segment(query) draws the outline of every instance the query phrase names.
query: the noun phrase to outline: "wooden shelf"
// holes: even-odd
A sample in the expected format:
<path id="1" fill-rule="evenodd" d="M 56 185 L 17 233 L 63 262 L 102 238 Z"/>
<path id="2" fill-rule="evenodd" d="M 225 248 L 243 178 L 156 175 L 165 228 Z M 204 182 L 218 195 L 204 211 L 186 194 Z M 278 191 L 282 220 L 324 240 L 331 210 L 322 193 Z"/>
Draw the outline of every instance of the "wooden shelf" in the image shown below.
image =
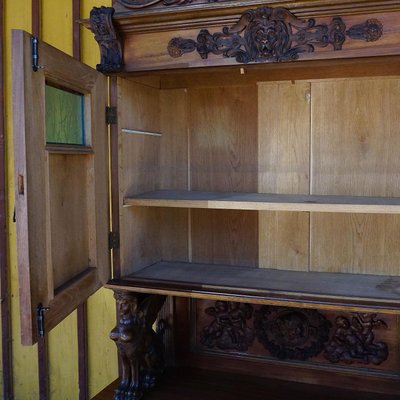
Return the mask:
<path id="1" fill-rule="evenodd" d="M 231 193 L 169 190 L 161 190 L 142 194 L 124 199 L 124 206 L 167 207 L 186 208 L 221 209 L 271 211 L 338 212 L 345 213 L 367 213 L 400 214 L 400 198 L 348 196 L 314 195 L 266 194 L 262 193 Z"/>
<path id="2" fill-rule="evenodd" d="M 167 370 L 160 386 L 149 392 L 144 396 L 144 400 L 185 400 L 189 399 L 196 400 L 202 400 L 206 399 L 213 400 L 263 400 L 267 398 L 271 400 L 307 400 L 311 399 L 338 400 L 395 400 L 397 395 L 382 394 L 356 391 L 302 383 L 280 381 L 275 379 L 261 378 L 229 372 L 218 372 L 214 371 L 179 367 L 181 368 L 171 368 Z M 119 382 L 115 381 L 92 400 L 109 400 L 113 398 L 114 391 L 117 387 Z"/>
<path id="3" fill-rule="evenodd" d="M 349 310 L 372 311 L 378 309 L 382 312 L 391 313 L 400 313 L 400 277 L 336 273 L 304 272 L 231 266 L 161 261 L 139 271 L 122 279 L 109 281 L 107 287 L 114 289 L 163 294 L 196 298 L 219 299 L 257 303 L 314 308 L 345 309 Z"/>

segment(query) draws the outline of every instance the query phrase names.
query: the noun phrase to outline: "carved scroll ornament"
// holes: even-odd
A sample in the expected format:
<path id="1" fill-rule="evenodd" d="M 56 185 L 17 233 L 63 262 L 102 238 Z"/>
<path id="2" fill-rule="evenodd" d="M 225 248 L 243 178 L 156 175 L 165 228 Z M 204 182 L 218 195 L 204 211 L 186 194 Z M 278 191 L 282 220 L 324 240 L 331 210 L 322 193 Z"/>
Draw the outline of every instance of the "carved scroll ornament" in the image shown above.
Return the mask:
<path id="1" fill-rule="evenodd" d="M 157 4 L 160 4 L 165 7 L 177 5 L 185 5 L 198 2 L 200 1 L 196 0 L 117 0 L 117 2 L 127 8 L 134 9 L 138 9 L 150 7 Z M 221 0 L 208 0 L 204 2 L 213 3 Z M 225 2 L 230 0 L 222 0 Z"/>
<path id="2" fill-rule="evenodd" d="M 224 27 L 222 31 L 212 34 L 206 29 L 201 30 L 196 40 L 180 38 L 174 38 L 169 42 L 168 49 L 170 56 L 175 58 L 196 50 L 203 59 L 207 59 L 210 53 L 227 57 L 234 57 L 238 63 L 261 62 L 278 62 L 298 59 L 301 53 L 314 52 L 315 47 L 321 47 L 332 46 L 334 50 L 341 50 L 347 36 L 353 39 L 371 41 L 378 40 L 382 34 L 382 24 L 377 20 L 367 20 L 364 24 L 356 25 L 346 31 L 346 26 L 340 17 L 334 17 L 329 24 L 317 24 L 315 19 L 299 19 L 288 10 L 284 8 L 261 7 L 256 9 L 249 10 L 243 14 L 238 23 L 230 28 Z"/>
<path id="3" fill-rule="evenodd" d="M 136 9 L 144 8 L 149 7 L 158 3 L 162 3 L 165 6 L 176 5 L 187 4 L 192 2 L 192 0 L 118 0 L 118 4 L 119 3 L 127 8 Z"/>

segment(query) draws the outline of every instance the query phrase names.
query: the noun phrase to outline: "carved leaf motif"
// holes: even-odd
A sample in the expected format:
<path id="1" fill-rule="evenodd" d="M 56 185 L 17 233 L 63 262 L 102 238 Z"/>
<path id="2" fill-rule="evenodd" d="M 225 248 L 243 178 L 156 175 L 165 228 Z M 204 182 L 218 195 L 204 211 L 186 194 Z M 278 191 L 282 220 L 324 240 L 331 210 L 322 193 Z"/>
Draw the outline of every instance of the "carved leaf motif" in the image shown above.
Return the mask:
<path id="1" fill-rule="evenodd" d="M 364 40 L 368 42 L 375 41 L 381 37 L 383 33 L 383 25 L 379 20 L 375 19 L 368 19 L 365 23 L 353 26 L 346 33 L 349 37 L 353 39 Z"/>

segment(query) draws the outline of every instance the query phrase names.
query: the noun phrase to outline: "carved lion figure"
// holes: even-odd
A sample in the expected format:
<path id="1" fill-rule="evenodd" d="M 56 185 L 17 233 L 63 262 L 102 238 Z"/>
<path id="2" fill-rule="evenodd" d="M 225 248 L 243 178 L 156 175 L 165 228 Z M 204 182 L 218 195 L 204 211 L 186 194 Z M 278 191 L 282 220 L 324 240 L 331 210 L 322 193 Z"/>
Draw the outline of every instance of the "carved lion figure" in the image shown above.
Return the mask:
<path id="1" fill-rule="evenodd" d="M 165 296 L 147 295 L 140 295 L 129 292 L 123 292 L 117 291 L 114 295 L 117 302 L 117 306 L 119 317 L 117 325 L 110 333 L 110 338 L 116 343 L 122 363 L 122 379 L 120 384 L 115 393 L 114 400 L 137 400 L 141 398 L 143 394 L 143 390 L 153 388 L 156 384 L 164 369 L 163 346 L 159 335 L 153 329 L 153 325 L 157 317 L 158 312 L 162 306 L 165 300 Z"/>

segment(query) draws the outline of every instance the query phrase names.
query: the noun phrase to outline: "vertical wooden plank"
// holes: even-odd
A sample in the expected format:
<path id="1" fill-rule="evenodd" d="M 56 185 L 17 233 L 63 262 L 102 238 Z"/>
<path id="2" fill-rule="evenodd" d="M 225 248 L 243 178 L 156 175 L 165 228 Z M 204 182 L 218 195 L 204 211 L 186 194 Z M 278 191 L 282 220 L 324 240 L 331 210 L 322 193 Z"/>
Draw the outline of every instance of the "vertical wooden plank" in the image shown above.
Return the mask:
<path id="1" fill-rule="evenodd" d="M 189 108 L 190 146 L 191 190 L 252 192 L 257 191 L 257 176 L 258 172 L 257 157 L 257 109 L 255 105 L 257 101 L 257 86 L 224 87 L 189 89 Z"/>
<path id="2" fill-rule="evenodd" d="M 370 79 L 354 79 L 350 80 L 317 82 L 312 83 L 312 155 L 313 159 L 312 170 L 312 194 L 352 195 L 369 196 L 400 196 L 400 159 L 397 152 L 400 147 L 399 127 L 400 123 L 400 78 L 372 78 Z"/>
<path id="3" fill-rule="evenodd" d="M 186 190 L 189 188 L 188 165 L 188 126 L 187 93 L 186 89 L 180 89 L 176 90 L 160 90 L 160 124 L 162 134 L 160 152 L 160 166 L 159 177 L 160 181 L 159 185 L 160 189 L 177 189 Z M 189 210 L 183 209 L 169 209 L 160 209 L 161 249 L 163 260 L 185 261 L 189 261 Z"/>
<path id="4" fill-rule="evenodd" d="M 124 133 L 121 129 L 129 129 L 154 132 L 160 132 L 160 118 L 159 89 L 135 83 L 126 79 L 118 79 L 118 121 L 119 143 L 119 182 L 120 220 L 125 222 L 120 226 L 121 246 L 124 250 L 121 254 L 121 273 L 124 275 L 149 265 L 161 259 L 160 230 L 160 210 L 156 209 L 130 207 L 126 208 L 122 207 L 122 200 L 126 196 L 157 189 L 160 183 L 159 174 L 159 168 L 161 137 L 136 134 Z"/>
<path id="5" fill-rule="evenodd" d="M 40 37 L 41 35 L 41 0 L 32 0 L 31 5 L 32 3 L 32 34 L 35 36 Z"/>
<path id="6" fill-rule="evenodd" d="M 15 28 L 30 31 L 32 22 L 31 9 L 31 0 L 4 1 L 4 40 L 3 45 L 5 50 L 3 67 L 5 71 L 4 77 L 5 103 L 5 120 L 6 174 L 7 232 L 8 246 L 9 284 L 9 306 L 12 331 L 12 341 L 10 345 L 12 349 L 12 369 L 8 370 L 12 377 L 12 387 L 14 399 L 25 399 L 31 397 L 38 398 L 37 346 L 22 346 L 20 340 L 19 302 L 18 295 L 18 278 L 16 269 L 17 259 L 15 226 L 13 222 L 14 198 L 14 160 L 12 138 L 13 133 L 12 124 L 12 92 L 13 86 L 11 80 L 13 66 L 11 62 L 11 29 Z"/>
<path id="7" fill-rule="evenodd" d="M 120 232 L 120 225 L 119 216 L 120 211 L 119 207 L 120 203 L 119 192 L 119 145 L 118 141 L 119 135 L 117 124 L 110 124 L 110 159 L 111 181 L 111 216 L 112 232 Z M 117 77 L 110 77 L 109 84 L 109 89 L 110 107 L 118 107 L 118 98 Z M 112 273 L 115 278 L 121 278 L 121 267 L 120 248 L 112 249 L 113 269 Z"/>
<path id="8" fill-rule="evenodd" d="M 47 400 L 48 396 L 48 356 L 46 336 L 38 339 L 38 370 L 39 392 L 39 400 Z M 32 33 L 34 36 L 41 37 L 41 0 L 32 0 Z"/>
<path id="9" fill-rule="evenodd" d="M 87 345 L 88 347 L 87 338 L 87 303 L 85 302 L 78 306 L 77 311 L 77 325 L 78 347 L 78 372 L 79 380 L 78 384 L 79 390 L 79 400 L 86 400 L 88 397 L 88 352 Z M 81 57 L 80 32 L 80 24 L 77 22 L 80 18 L 80 12 L 81 0 L 73 0 L 72 5 L 73 45 L 73 57 L 79 61 Z"/>
<path id="10" fill-rule="evenodd" d="M 79 384 L 78 382 L 79 390 L 79 400 L 84 400 L 88 399 L 88 368 L 87 345 L 88 347 L 87 338 L 87 303 L 85 302 L 78 306 L 77 311 L 77 320 L 78 342 L 78 368 Z"/>
<path id="11" fill-rule="evenodd" d="M 257 176 L 258 172 L 257 157 L 257 86 L 196 88 L 189 90 L 190 168 L 190 190 L 253 192 L 257 190 Z M 236 265 L 257 266 L 258 260 L 258 217 L 256 212 L 250 212 L 196 209 L 191 211 L 192 241 L 192 261 L 197 262 L 214 262 Z"/>
<path id="12" fill-rule="evenodd" d="M 259 138 L 258 159 L 259 171 L 258 192 L 269 193 L 309 194 L 309 157 L 310 135 L 310 84 L 306 82 L 281 82 L 279 83 L 262 83 L 258 85 L 258 130 Z M 307 270 L 309 265 L 309 213 L 275 212 L 259 212 L 259 267 L 297 270 Z"/>
<path id="13" fill-rule="evenodd" d="M 103 388 L 118 377 L 117 358 L 116 346 L 108 337 L 110 329 L 114 326 L 116 318 L 115 313 L 115 301 L 110 290 L 106 289 L 101 289 L 90 297 L 87 302 L 88 356 L 88 370 L 89 398 L 93 397 Z M 81 29 L 81 57 L 83 62 L 95 68 L 100 59 L 98 46 L 93 37 L 93 33 L 86 29 Z M 98 7 L 103 6 L 111 6 L 111 0 L 81 0 L 81 18 L 88 18 L 91 10 L 94 6 Z M 113 143 L 118 146 L 118 131 L 116 126 L 110 126 L 111 144 L 111 152 Z M 118 230 L 118 218 L 119 220 L 118 208 L 115 208 L 115 203 L 113 200 L 113 213 L 112 217 L 113 229 Z M 111 83 L 110 94 L 110 105 L 116 105 L 116 92 L 112 89 L 117 87 Z M 111 178 L 113 182 L 111 197 L 113 194 L 113 190 L 117 190 L 116 197 L 118 202 L 118 186 L 114 173 Z M 113 152 L 112 158 L 116 161 L 115 167 L 111 167 L 112 171 L 118 175 L 118 160 Z M 116 268 L 119 251 L 113 251 L 113 268 Z M 117 77 L 112 77 L 110 81 L 117 80 Z M 102 361 L 107 359 L 107 364 Z M 113 142 L 114 136 L 117 140 Z M 118 152 L 118 147 L 114 148 Z"/>
<path id="14" fill-rule="evenodd" d="M 78 22 L 80 18 L 80 16 L 81 0 L 72 0 L 72 20 L 73 42 L 73 56 L 75 59 L 80 60 L 81 56 L 80 35 L 80 25 Z"/>
<path id="15" fill-rule="evenodd" d="M 0 268 L 0 281 L 1 313 L 1 331 L 2 337 L 1 341 L 2 371 L 2 391 L 4 400 L 11 400 L 13 396 L 12 367 L 12 354 L 11 339 L 12 337 L 10 311 L 9 269 L 7 255 L 7 248 L 8 244 L 7 237 L 7 219 L 6 196 L 6 160 L 5 137 L 5 129 L 4 100 L 5 96 L 4 89 L 4 49 L 3 45 L 4 41 L 4 1 L 0 0 L 0 172 Z"/>
<path id="16" fill-rule="evenodd" d="M 375 78 L 367 80 L 359 79 L 319 82 L 312 83 L 312 194 L 318 194 L 380 196 L 400 196 L 400 159 L 397 152 L 400 147 L 400 79 Z M 340 215 L 314 213 L 311 218 L 312 245 L 311 266 L 313 270 L 394 275 L 399 275 L 398 260 L 400 256 L 400 216 L 353 214 Z"/>
<path id="17" fill-rule="evenodd" d="M 48 400 L 48 353 L 47 336 L 39 337 L 37 346 L 38 350 L 38 361 L 39 383 L 39 400 Z"/>

